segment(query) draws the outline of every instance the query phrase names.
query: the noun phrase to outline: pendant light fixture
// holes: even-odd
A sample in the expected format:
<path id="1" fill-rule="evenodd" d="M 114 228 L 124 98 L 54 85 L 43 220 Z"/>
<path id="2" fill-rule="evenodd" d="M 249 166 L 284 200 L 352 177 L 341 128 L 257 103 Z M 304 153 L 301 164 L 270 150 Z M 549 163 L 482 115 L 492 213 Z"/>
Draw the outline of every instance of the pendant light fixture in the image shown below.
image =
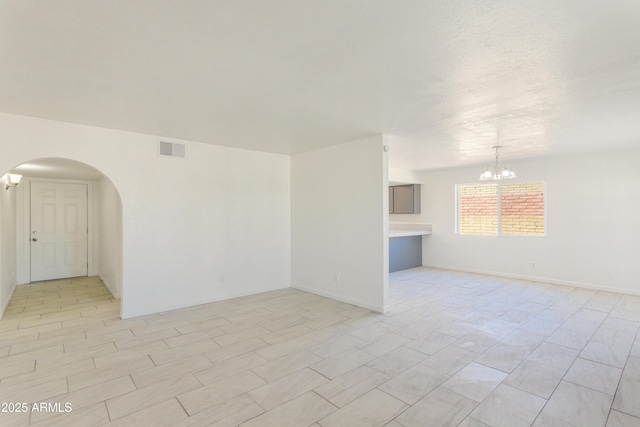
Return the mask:
<path id="1" fill-rule="evenodd" d="M 499 155 L 498 151 L 503 146 L 497 145 L 492 147 L 495 151 L 495 164 L 489 164 L 485 169 L 480 176 L 479 181 L 497 180 L 517 178 L 515 174 L 508 164 L 499 164 Z"/>

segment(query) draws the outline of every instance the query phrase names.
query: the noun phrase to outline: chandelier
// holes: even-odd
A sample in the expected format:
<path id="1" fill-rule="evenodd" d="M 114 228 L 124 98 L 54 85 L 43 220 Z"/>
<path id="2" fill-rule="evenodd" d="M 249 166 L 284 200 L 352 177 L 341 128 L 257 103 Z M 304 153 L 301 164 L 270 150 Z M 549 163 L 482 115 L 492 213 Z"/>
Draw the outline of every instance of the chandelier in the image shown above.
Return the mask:
<path id="1" fill-rule="evenodd" d="M 503 146 L 497 145 L 492 147 L 495 151 L 495 164 L 489 164 L 481 174 L 479 179 L 480 181 L 495 180 L 509 179 L 516 178 L 515 174 L 508 164 L 500 164 L 498 150 Z"/>

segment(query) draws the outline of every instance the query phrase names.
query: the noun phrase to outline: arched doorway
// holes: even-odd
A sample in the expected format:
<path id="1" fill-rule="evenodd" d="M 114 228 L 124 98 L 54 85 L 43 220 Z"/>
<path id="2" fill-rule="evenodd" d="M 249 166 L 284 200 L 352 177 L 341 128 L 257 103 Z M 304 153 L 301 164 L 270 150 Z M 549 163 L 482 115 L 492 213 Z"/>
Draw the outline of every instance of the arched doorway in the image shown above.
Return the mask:
<path id="1" fill-rule="evenodd" d="M 14 235 L 15 271 L 10 275 L 1 273 L 0 280 L 14 282 L 1 284 L 3 290 L 11 286 L 76 277 L 95 277 L 101 280 L 116 300 L 120 301 L 122 294 L 122 202 L 118 191 L 110 179 L 97 169 L 85 163 L 63 158 L 42 158 L 26 162 L 11 169 L 8 173 L 22 176 L 20 184 L 8 190 L 3 205 L 3 215 L 11 219 L 2 223 L 2 237 Z M 12 252 L 11 244 L 3 244 L 3 254 Z M 5 291 L 0 302 L 3 310 L 7 304 Z M 2 270 L 12 269 L 10 264 L 3 266 Z"/>

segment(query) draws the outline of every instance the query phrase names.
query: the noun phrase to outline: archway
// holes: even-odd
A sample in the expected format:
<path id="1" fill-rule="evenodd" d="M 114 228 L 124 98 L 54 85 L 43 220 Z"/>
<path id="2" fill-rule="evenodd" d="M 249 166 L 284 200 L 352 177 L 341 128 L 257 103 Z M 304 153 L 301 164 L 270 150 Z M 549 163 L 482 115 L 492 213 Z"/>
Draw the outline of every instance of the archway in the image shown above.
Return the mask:
<path id="1" fill-rule="evenodd" d="M 99 277 L 114 297 L 121 302 L 123 281 L 122 242 L 122 202 L 119 192 L 109 177 L 94 167 L 85 163 L 65 158 L 42 158 L 28 161 L 9 170 L 3 177 L 3 182 L 8 181 L 8 174 L 15 174 L 23 176 L 20 182 L 16 187 L 8 187 L 0 204 L 3 218 L 0 232 L 3 260 L 0 269 L 0 314 L 5 309 L 16 285 L 21 285 L 48 278 L 48 271 L 42 276 L 34 273 L 34 268 L 42 259 L 38 251 L 43 247 L 38 231 L 32 221 L 32 207 L 35 195 L 31 188 L 39 188 L 44 185 L 60 188 L 68 194 L 68 188 L 86 189 L 86 254 L 79 255 L 79 264 L 86 261 L 86 269 L 80 272 L 66 273 L 75 276 Z M 71 245 L 66 241 L 66 248 L 50 257 L 56 260 L 68 253 L 78 256 Z M 70 224 L 67 217 L 65 227 Z M 84 223 L 80 221 L 81 228 L 85 227 Z M 70 208 L 67 202 L 65 209 Z M 54 275 L 51 279 L 59 278 Z"/>

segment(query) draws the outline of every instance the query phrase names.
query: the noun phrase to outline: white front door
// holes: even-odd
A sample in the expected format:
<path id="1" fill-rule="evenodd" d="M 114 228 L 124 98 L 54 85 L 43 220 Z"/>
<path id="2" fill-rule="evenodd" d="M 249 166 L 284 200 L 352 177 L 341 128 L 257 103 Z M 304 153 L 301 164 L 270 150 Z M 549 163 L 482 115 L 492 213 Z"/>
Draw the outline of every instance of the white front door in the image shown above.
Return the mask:
<path id="1" fill-rule="evenodd" d="M 88 253 L 88 188 L 86 184 L 31 182 L 31 281 L 38 281 L 81 276 L 88 276 L 88 269 L 87 259 Z"/>

